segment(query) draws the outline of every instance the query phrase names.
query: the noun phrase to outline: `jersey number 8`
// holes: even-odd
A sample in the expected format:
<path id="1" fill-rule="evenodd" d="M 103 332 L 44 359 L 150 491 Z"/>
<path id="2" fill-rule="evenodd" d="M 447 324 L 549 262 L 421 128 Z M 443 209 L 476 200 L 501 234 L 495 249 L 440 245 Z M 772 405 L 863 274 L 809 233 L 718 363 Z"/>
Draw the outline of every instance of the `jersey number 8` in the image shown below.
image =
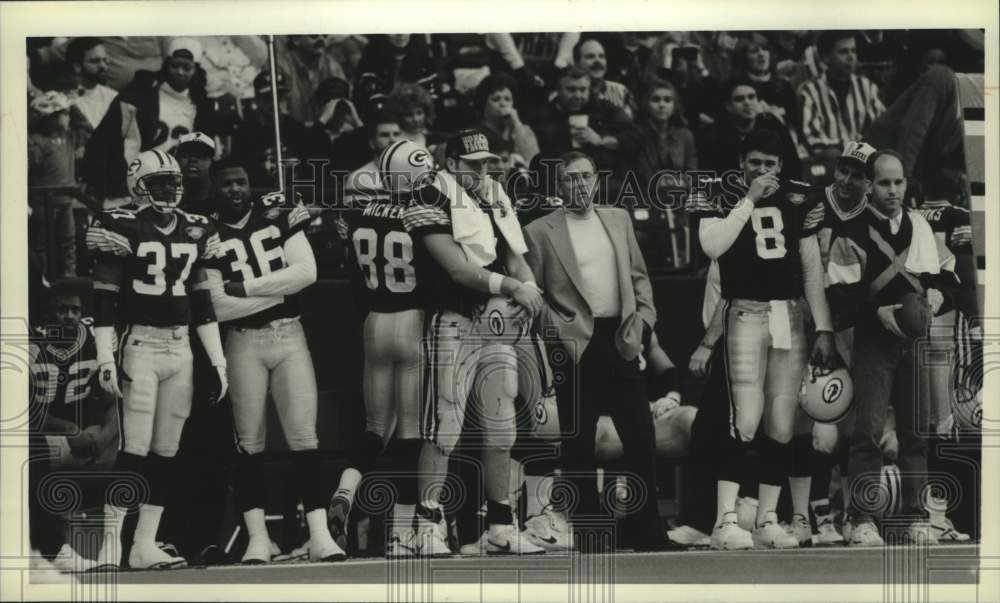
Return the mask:
<path id="1" fill-rule="evenodd" d="M 408 234 L 397 231 L 391 231 L 384 236 L 382 255 L 385 261 L 384 272 L 385 287 L 392 293 L 407 293 L 413 291 L 416 286 L 415 271 L 411 263 L 413 259 L 412 241 Z M 364 274 L 367 287 L 372 290 L 376 290 L 380 284 L 375 260 L 378 253 L 378 234 L 372 228 L 360 228 L 355 231 L 352 238 L 357 261 Z"/>
<path id="2" fill-rule="evenodd" d="M 783 233 L 783 224 L 781 212 L 777 207 L 754 208 L 751 217 L 752 226 L 756 234 L 756 247 L 759 258 L 767 260 L 783 258 L 786 254 L 785 239 Z"/>

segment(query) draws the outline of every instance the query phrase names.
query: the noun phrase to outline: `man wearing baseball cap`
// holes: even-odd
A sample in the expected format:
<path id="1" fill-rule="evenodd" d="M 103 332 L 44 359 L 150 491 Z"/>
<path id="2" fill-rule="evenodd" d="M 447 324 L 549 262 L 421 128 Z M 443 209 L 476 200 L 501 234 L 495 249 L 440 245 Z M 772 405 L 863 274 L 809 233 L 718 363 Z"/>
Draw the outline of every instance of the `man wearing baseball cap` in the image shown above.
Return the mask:
<path id="1" fill-rule="evenodd" d="M 187 212 L 207 216 L 215 211 L 210 204 L 210 182 L 209 173 L 216 151 L 215 141 L 209 136 L 201 132 L 193 132 L 180 137 L 174 154 L 180 166 L 184 180 L 184 196 L 181 202 L 181 209 Z"/>

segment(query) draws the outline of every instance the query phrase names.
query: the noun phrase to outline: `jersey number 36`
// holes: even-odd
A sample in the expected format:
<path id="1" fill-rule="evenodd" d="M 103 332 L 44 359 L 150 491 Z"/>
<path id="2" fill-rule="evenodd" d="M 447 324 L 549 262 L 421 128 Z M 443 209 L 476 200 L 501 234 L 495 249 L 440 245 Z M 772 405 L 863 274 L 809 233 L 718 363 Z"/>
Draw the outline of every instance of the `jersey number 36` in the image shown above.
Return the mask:
<path id="1" fill-rule="evenodd" d="M 355 254 L 359 265 L 364 274 L 367 287 L 372 290 L 379 288 L 379 275 L 376 259 L 380 254 L 384 261 L 384 283 L 388 291 L 395 293 L 407 293 L 413 291 L 416 286 L 415 270 L 412 265 L 413 256 L 412 241 L 408 234 L 397 231 L 390 231 L 384 236 L 380 250 L 377 231 L 370 228 L 358 228 L 352 236 Z"/>

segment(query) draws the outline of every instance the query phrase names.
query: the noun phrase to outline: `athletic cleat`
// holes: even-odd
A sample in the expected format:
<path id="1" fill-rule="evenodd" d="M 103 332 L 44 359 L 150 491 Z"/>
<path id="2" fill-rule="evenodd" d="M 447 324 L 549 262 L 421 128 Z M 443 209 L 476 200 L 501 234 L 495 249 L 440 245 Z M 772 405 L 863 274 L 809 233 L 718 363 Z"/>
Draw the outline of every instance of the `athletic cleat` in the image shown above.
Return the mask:
<path id="1" fill-rule="evenodd" d="M 915 522 L 909 526 L 905 537 L 910 543 L 933 545 L 939 544 L 936 531 L 929 522 Z"/>
<path id="2" fill-rule="evenodd" d="M 529 517 L 524 524 L 524 535 L 530 543 L 548 551 L 567 551 L 573 549 L 572 533 L 568 523 L 560 514 L 546 507 L 540 515 Z"/>
<path id="3" fill-rule="evenodd" d="M 133 569 L 176 569 L 186 567 L 187 563 L 183 557 L 175 556 L 168 553 L 151 541 L 141 541 L 133 544 L 129 557 L 129 567 Z"/>
<path id="4" fill-rule="evenodd" d="M 844 517 L 842 524 L 841 531 L 843 537 L 845 541 L 849 543 L 851 541 L 853 532 L 854 524 L 850 517 Z"/>
<path id="5" fill-rule="evenodd" d="M 327 511 L 328 521 L 328 528 L 337 545 L 343 550 L 347 550 L 347 525 L 351 506 L 350 501 L 343 497 L 335 495 L 331 500 L 330 504 Z"/>
<path id="6" fill-rule="evenodd" d="M 442 524 L 432 522 L 418 516 L 417 521 L 417 528 L 415 540 L 416 546 L 419 556 L 426 557 L 445 557 L 453 555 L 442 528 Z"/>
<path id="7" fill-rule="evenodd" d="M 416 536 L 413 531 L 409 530 L 402 532 L 395 532 L 391 535 L 386 547 L 386 558 L 406 558 L 418 556 L 418 549 L 416 540 Z"/>
<path id="8" fill-rule="evenodd" d="M 250 538 L 245 552 L 240 562 L 247 565 L 258 565 L 267 564 L 271 562 L 272 557 L 271 540 L 266 536 L 259 536 Z"/>
<path id="9" fill-rule="evenodd" d="M 931 515 L 930 525 L 937 538 L 938 542 L 943 543 L 957 543 L 968 542 L 972 539 L 969 534 L 959 532 L 955 528 L 952 522 L 947 517 Z"/>
<path id="10" fill-rule="evenodd" d="M 78 555 L 72 547 L 68 544 L 63 544 L 52 563 L 60 572 L 66 573 L 83 572 L 90 571 L 97 566 L 96 562 Z"/>
<path id="11" fill-rule="evenodd" d="M 342 561 L 346 559 L 347 555 L 327 532 L 322 534 L 313 534 L 307 544 L 309 552 L 309 560 L 313 562 L 327 562 Z"/>
<path id="12" fill-rule="evenodd" d="M 285 554 L 281 554 L 276 544 L 272 542 L 272 562 L 295 562 L 307 560 L 309 556 L 309 552 L 308 543 L 302 545 Z M 275 554 L 276 549 L 279 553 Z"/>
<path id="13" fill-rule="evenodd" d="M 460 553 L 466 555 L 536 555 L 545 554 L 546 548 L 532 544 L 523 532 L 519 532 L 515 525 L 504 525 L 495 530 L 486 530 L 477 542 L 461 547 Z"/>
<path id="14" fill-rule="evenodd" d="M 771 520 L 766 520 L 763 524 L 756 526 L 752 533 L 752 537 L 754 548 L 763 549 L 783 549 L 796 548 L 800 545 L 797 537 L 789 533 L 776 522 Z"/>
<path id="15" fill-rule="evenodd" d="M 796 538 L 800 547 L 812 546 L 812 531 L 808 518 L 800 514 L 794 514 L 790 525 L 788 529 L 790 534 Z"/>
<path id="16" fill-rule="evenodd" d="M 721 523 L 713 528 L 713 530 L 710 541 L 710 548 L 717 550 L 738 550 L 751 549 L 754 545 L 754 541 L 751 533 L 741 527 L 737 521 L 737 514 L 734 512 L 724 513 L 724 515 Z"/>
<path id="17" fill-rule="evenodd" d="M 32 583 L 57 584 L 69 584 L 74 582 L 74 579 L 58 569 L 55 564 L 47 559 L 36 549 L 32 549 L 29 565 L 30 571 L 30 579 Z"/>
<path id="18" fill-rule="evenodd" d="M 865 521 L 852 527 L 850 541 L 850 546 L 884 546 L 885 542 L 880 535 L 878 529 L 872 521 Z"/>
<path id="19" fill-rule="evenodd" d="M 813 543 L 817 545 L 822 545 L 841 544 L 845 542 L 845 538 L 836 530 L 833 514 L 817 516 L 817 533 L 813 537 Z"/>
<path id="20" fill-rule="evenodd" d="M 472 543 L 461 545 L 459 550 L 459 554 L 465 556 L 482 556 L 486 555 L 488 550 L 487 537 L 487 531 L 484 531 L 479 539 Z"/>

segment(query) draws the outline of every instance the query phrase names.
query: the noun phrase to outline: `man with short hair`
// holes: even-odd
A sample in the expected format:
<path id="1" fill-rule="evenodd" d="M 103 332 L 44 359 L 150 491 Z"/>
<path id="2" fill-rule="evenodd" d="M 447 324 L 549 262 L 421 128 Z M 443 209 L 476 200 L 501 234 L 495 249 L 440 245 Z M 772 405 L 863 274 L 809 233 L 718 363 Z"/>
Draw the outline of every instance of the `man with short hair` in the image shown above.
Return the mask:
<path id="1" fill-rule="evenodd" d="M 288 111 L 290 115 L 305 126 L 312 126 L 318 117 L 312 103 L 313 96 L 321 82 L 332 77 L 348 80 L 341 65 L 327 50 L 327 35 L 323 34 L 276 36 L 276 44 L 278 67 L 288 77 Z"/>
<path id="2" fill-rule="evenodd" d="M 936 539 L 920 497 L 926 481 L 927 467 L 928 400 L 914 391 L 917 358 L 914 354 L 914 338 L 902 332 L 895 316 L 905 294 L 917 293 L 933 314 L 940 314 L 951 308 L 945 297 L 954 286 L 954 275 L 941 267 L 934 234 L 924 217 L 903 207 L 906 184 L 902 159 L 894 150 L 880 150 L 872 156 L 869 165 L 870 195 L 866 214 L 832 243 L 827 273 L 832 307 L 851 307 L 856 315 L 852 359 L 856 421 L 850 441 L 849 461 L 851 545 L 878 546 L 885 544 L 873 519 L 881 510 L 873 507 L 870 493 L 877 490 L 883 461 L 879 447 L 888 405 L 894 404 L 899 448 L 898 464 L 902 472 L 902 511 L 897 518 L 910 539 L 935 543 Z"/>
<path id="3" fill-rule="evenodd" d="M 565 209 L 535 220 L 524 229 L 529 248 L 528 261 L 546 296 L 540 327 L 542 333 L 556 333 L 556 344 L 567 359 L 555 379 L 560 428 L 563 433 L 561 466 L 568 482 L 579 496 L 573 529 L 583 552 L 609 552 L 605 533 L 595 536 L 584 529 L 583 517 L 610 519 L 600 507 L 595 482 L 595 434 L 599 417 L 605 409 L 611 416 L 624 447 L 627 468 L 639 479 L 634 491 L 647 493 L 639 506 L 623 522 L 622 542 L 638 550 L 658 550 L 669 546 L 656 504 L 655 439 L 639 357 L 644 346 L 648 350 L 657 316 L 646 267 L 629 216 L 623 209 L 594 206 L 598 185 L 596 164 L 587 154 L 572 151 L 562 156 L 557 171 Z M 570 512 L 564 505 L 557 510 L 564 516 Z M 607 409 L 601 405 L 614 400 Z"/>
<path id="4" fill-rule="evenodd" d="M 581 41 L 573 48 L 573 56 L 576 67 L 589 72 L 591 80 L 591 93 L 593 97 L 607 102 L 632 117 L 635 107 L 635 102 L 632 92 L 622 83 L 606 80 L 607 68 L 607 61 L 604 48 L 600 41 L 590 38 Z"/>
<path id="5" fill-rule="evenodd" d="M 348 175 L 344 189 L 344 202 L 349 207 L 355 207 L 359 201 L 386 196 L 388 192 L 381 182 L 377 166 L 377 161 L 383 150 L 402 137 L 402 133 L 398 120 L 395 116 L 385 112 L 381 112 L 370 119 L 366 127 L 368 131 L 368 145 L 371 152 L 372 160 Z"/>
<path id="6" fill-rule="evenodd" d="M 885 109 L 877 86 L 867 78 L 857 74 L 857 47 L 855 31 L 829 30 L 821 33 L 817 44 L 818 54 L 825 67 L 825 72 L 815 78 L 804 83 L 799 90 L 803 141 L 812 156 L 817 159 L 834 159 L 847 142 L 861 139 L 864 131 Z"/>
<path id="7" fill-rule="evenodd" d="M 91 133 L 100 123 L 118 92 L 108 86 L 108 57 L 101 39 L 93 37 L 79 37 L 74 39 L 67 45 L 67 61 L 76 75 L 78 87 L 76 94 L 71 100 L 71 104 L 77 108 L 85 119 L 87 127 Z"/>
<path id="8" fill-rule="evenodd" d="M 190 213 L 208 216 L 216 211 L 212 204 L 210 171 L 216 150 L 215 141 L 209 136 L 201 132 L 194 132 L 180 136 L 174 154 L 180 166 L 184 181 L 184 196 L 181 202 L 181 209 Z"/>
<path id="9" fill-rule="evenodd" d="M 542 157 L 556 158 L 574 149 L 587 153 L 595 162 L 599 171 L 619 172 L 623 169 L 622 158 L 633 155 L 637 151 L 640 141 L 639 133 L 625 112 L 609 103 L 591 97 L 591 74 L 579 67 L 570 67 L 559 77 L 556 97 L 540 109 L 531 122 L 532 129 L 536 132 Z"/>

